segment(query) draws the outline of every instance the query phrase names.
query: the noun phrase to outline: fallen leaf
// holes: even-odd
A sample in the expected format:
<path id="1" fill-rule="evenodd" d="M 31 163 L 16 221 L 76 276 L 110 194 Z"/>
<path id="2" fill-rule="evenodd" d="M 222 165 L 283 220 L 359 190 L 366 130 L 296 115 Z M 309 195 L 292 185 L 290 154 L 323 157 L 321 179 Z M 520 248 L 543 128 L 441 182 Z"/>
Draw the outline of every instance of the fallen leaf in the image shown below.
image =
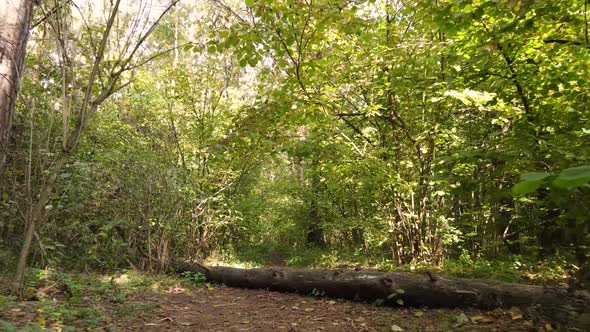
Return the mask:
<path id="1" fill-rule="evenodd" d="M 512 320 L 519 320 L 523 318 L 523 315 L 521 314 L 514 314 L 516 315 L 512 315 Z"/>
<path id="2" fill-rule="evenodd" d="M 394 324 L 394 325 L 391 326 L 391 331 L 394 332 L 403 332 L 404 330 L 399 326 Z"/>
<path id="3" fill-rule="evenodd" d="M 414 315 L 417 317 L 422 317 L 424 314 L 424 312 L 420 310 L 416 311 L 415 310 Z"/>
<path id="4" fill-rule="evenodd" d="M 477 315 L 470 317 L 470 318 L 473 323 L 476 323 L 483 320 L 485 317 L 481 315 Z"/>
<path id="5" fill-rule="evenodd" d="M 463 313 L 460 314 L 455 316 L 455 327 L 458 327 L 468 322 L 469 320 L 469 318 Z"/>
<path id="6" fill-rule="evenodd" d="M 511 307 L 508 312 L 513 316 L 515 315 L 522 314 L 522 311 L 517 307 Z"/>
<path id="7" fill-rule="evenodd" d="M 363 317 L 357 317 L 355 320 L 359 322 L 361 322 L 365 320 Z"/>
<path id="8" fill-rule="evenodd" d="M 331 306 L 332 305 L 337 304 L 335 303 L 337 302 L 332 300 L 328 302 Z"/>
<path id="9" fill-rule="evenodd" d="M 312 308 L 305 308 L 304 311 L 307 312 L 311 312 L 315 310 Z"/>
<path id="10" fill-rule="evenodd" d="M 552 331 L 554 330 L 551 324 L 547 323 L 546 325 L 545 323 L 545 330 L 548 331 Z"/>

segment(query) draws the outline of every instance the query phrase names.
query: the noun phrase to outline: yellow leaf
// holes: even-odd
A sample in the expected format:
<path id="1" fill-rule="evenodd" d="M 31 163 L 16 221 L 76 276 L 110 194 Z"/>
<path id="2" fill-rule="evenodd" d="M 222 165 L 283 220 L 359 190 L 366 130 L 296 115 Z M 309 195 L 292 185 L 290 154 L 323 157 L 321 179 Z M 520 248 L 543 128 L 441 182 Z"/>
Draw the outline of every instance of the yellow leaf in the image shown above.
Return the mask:
<path id="1" fill-rule="evenodd" d="M 424 312 L 419 310 L 415 312 L 414 311 L 414 315 L 417 317 L 422 317 L 424 314 Z"/>
<path id="2" fill-rule="evenodd" d="M 394 332 L 403 332 L 404 330 L 400 327 L 399 326 L 394 324 L 394 325 L 391 326 L 391 331 Z"/>
<path id="3" fill-rule="evenodd" d="M 547 323 L 546 325 L 545 323 L 545 330 L 548 331 L 552 331 L 554 330 L 551 324 Z"/>
<path id="4" fill-rule="evenodd" d="M 43 326 L 46 324 L 46 321 L 44 317 L 42 316 L 37 316 L 37 319 L 36 319 L 39 324 Z"/>
<path id="5" fill-rule="evenodd" d="M 523 318 L 523 315 L 521 314 L 514 314 L 516 315 L 512 315 L 512 320 L 518 320 Z"/>
<path id="6" fill-rule="evenodd" d="M 357 316 L 356 321 L 361 322 L 365 320 L 363 317 L 358 317 Z"/>
<path id="7" fill-rule="evenodd" d="M 305 308 L 304 311 L 307 312 L 311 312 L 315 310 L 312 308 Z"/>

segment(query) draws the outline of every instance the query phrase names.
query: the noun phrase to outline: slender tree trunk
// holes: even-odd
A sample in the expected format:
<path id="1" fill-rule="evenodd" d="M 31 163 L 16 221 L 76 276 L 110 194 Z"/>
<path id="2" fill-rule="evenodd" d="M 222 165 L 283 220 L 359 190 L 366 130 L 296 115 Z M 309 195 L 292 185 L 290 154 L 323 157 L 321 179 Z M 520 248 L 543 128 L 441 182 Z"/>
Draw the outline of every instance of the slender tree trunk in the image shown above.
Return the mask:
<path id="1" fill-rule="evenodd" d="M 26 46 L 32 19 L 32 12 L 34 4 L 34 0 L 0 0 L 0 190 L 4 186 L 3 182 L 6 177 L 4 176 L 12 127 L 12 117 L 14 110 L 18 88 L 24 62 L 26 51 Z"/>
<path id="2" fill-rule="evenodd" d="M 93 99 L 93 87 L 100 70 L 103 57 L 106 51 L 109 37 L 119 11 L 121 0 L 115 0 L 111 9 L 88 80 L 75 128 L 71 131 L 67 130 L 68 134 L 61 152 L 51 168 L 48 176 L 41 186 L 40 192 L 27 217 L 27 232 L 21 251 L 13 284 L 13 291 L 18 292 L 22 284 L 27 258 L 29 254 L 35 226 L 42 224 L 45 207 L 50 198 L 60 172 L 72 153 L 76 150 L 83 133 L 89 121 L 98 109 L 99 105 L 112 95 L 117 88 L 117 84 L 120 80 L 121 74 L 129 70 L 128 66 L 135 53 L 153 31 L 160 20 L 179 0 L 172 1 L 152 26 L 139 39 L 131 55 L 127 58 L 121 61 L 122 69 L 115 73 L 111 77 L 95 99 Z M 31 18 L 31 12 L 33 4 L 32 0 L 0 0 L 0 17 L 9 22 L 15 21 L 12 16 L 28 20 L 20 31 L 24 36 L 22 47 L 23 56 Z M 0 21 L 0 34 L 3 29 L 2 21 Z M 14 77 L 18 78 L 19 70 L 15 69 L 16 73 Z M 15 9 L 23 7 L 22 12 Z M 14 104 L 14 98 L 10 101 Z M 69 125 L 64 122 L 64 126 Z M 22 68 L 22 59 L 20 63 Z"/>
<path id="3" fill-rule="evenodd" d="M 29 256 L 31 244 L 35 229 L 35 223 L 34 219 L 29 221 L 26 229 L 25 236 L 24 240 L 18 260 L 16 274 L 13 287 L 13 291 L 17 292 L 21 289 L 22 283 L 24 279 L 24 275 L 27 261 L 27 257 Z"/>
<path id="4" fill-rule="evenodd" d="M 312 163 L 311 199 L 310 204 L 309 219 L 309 225 L 307 235 L 307 243 L 315 245 L 319 247 L 325 247 L 326 243 L 324 239 L 323 228 L 322 230 L 321 221 L 320 208 L 318 204 L 319 193 L 320 187 L 320 179 L 318 161 L 314 156 Z"/>
<path id="5" fill-rule="evenodd" d="M 18 293 L 23 282 L 27 259 L 29 255 L 33 236 L 36 224 L 40 222 L 46 205 L 50 197 L 54 187 L 54 185 L 60 172 L 68 158 L 68 155 L 64 153 L 60 157 L 54 164 L 37 200 L 30 211 L 28 216 L 27 225 L 24 242 L 20 253 L 14 280 L 13 288 L 13 292 Z"/>

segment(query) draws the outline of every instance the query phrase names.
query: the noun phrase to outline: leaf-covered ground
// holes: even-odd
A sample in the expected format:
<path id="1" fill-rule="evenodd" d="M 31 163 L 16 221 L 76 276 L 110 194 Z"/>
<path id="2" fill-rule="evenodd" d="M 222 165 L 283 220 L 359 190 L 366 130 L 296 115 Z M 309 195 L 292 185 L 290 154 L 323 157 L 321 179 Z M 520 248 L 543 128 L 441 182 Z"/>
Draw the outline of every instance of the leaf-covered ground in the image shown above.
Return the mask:
<path id="1" fill-rule="evenodd" d="M 77 330 L 98 331 L 151 331 L 530 331 L 534 324 L 516 310 L 499 310 L 491 311 L 448 309 L 410 308 L 395 308 L 310 296 L 272 292 L 264 290 L 251 290 L 204 284 L 192 288 L 183 280 L 166 277 L 147 277 L 131 273 L 112 277 L 74 279 L 67 277 L 29 290 L 30 301 L 18 301 L 5 295 L 0 303 L 0 331 L 38 331 L 43 328 L 59 331 Z"/>

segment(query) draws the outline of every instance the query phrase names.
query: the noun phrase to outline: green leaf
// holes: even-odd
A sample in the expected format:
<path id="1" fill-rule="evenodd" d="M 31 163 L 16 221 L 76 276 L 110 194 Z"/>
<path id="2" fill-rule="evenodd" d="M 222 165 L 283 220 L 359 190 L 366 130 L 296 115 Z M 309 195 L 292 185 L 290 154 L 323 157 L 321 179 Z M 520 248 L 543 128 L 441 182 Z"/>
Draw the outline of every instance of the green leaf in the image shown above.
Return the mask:
<path id="1" fill-rule="evenodd" d="M 255 57 L 251 57 L 253 58 L 248 59 L 248 64 L 252 67 L 256 67 L 257 63 L 258 63 L 258 59 Z"/>
<path id="2" fill-rule="evenodd" d="M 250 7 L 254 6 L 255 2 L 255 0 L 245 0 L 245 4 L 249 7 Z"/>
<path id="3" fill-rule="evenodd" d="M 512 191 L 513 194 L 518 195 L 522 195 L 530 193 L 535 191 L 539 188 L 540 188 L 543 182 L 541 181 L 522 181 L 524 182 L 520 182 L 513 186 Z"/>
<path id="4" fill-rule="evenodd" d="M 513 194 L 517 195 L 521 195 L 530 193 L 535 191 L 541 187 L 545 183 L 547 179 L 554 175 L 550 173 L 534 172 L 529 173 L 525 173 L 521 175 L 521 182 L 520 182 L 513 186 L 512 190 Z"/>
<path id="5" fill-rule="evenodd" d="M 397 301 L 396 299 L 396 303 L 399 305 L 404 305 L 404 301 L 402 299 L 398 299 Z"/>
<path id="6" fill-rule="evenodd" d="M 551 173 L 537 172 L 529 172 L 531 173 L 526 173 L 522 174 L 520 178 L 521 178 L 522 181 L 541 181 L 547 178 L 552 175 Z"/>
<path id="7" fill-rule="evenodd" d="M 553 184 L 554 185 L 561 188 L 569 188 L 567 189 L 575 188 L 581 186 L 590 182 L 590 166 L 580 166 L 566 169 L 561 172 L 554 181 Z"/>

